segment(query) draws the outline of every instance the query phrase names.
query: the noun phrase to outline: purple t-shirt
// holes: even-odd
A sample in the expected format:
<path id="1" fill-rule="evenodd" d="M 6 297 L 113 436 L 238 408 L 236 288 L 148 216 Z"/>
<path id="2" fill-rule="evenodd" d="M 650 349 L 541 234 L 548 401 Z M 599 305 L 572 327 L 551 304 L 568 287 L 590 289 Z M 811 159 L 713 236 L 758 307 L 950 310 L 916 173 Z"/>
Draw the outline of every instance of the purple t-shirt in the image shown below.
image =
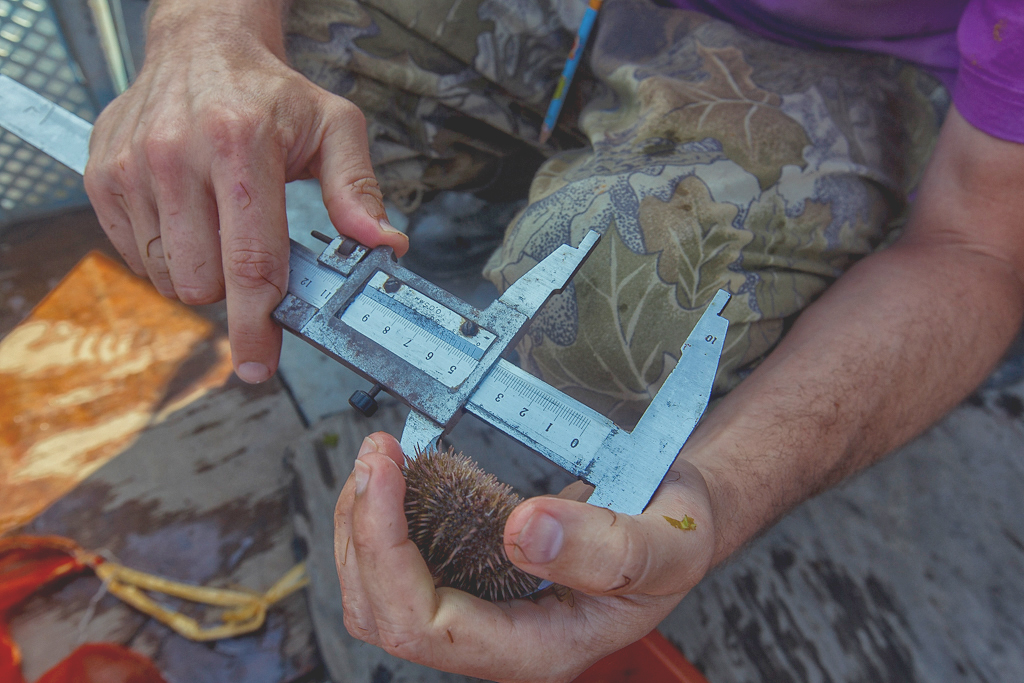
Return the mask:
<path id="1" fill-rule="evenodd" d="M 704 12 L 783 43 L 813 47 L 836 47 L 884 53 L 921 65 L 950 87 L 957 110 L 975 127 L 999 138 L 1024 144 L 1024 0 L 671 0 L 679 7 Z"/>

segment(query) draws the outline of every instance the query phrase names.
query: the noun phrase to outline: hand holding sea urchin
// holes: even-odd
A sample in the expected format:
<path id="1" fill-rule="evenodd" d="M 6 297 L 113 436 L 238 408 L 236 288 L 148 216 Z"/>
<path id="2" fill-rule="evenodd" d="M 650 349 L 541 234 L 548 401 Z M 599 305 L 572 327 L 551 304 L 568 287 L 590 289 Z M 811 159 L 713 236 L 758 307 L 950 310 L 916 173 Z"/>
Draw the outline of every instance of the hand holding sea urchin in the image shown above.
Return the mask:
<path id="1" fill-rule="evenodd" d="M 431 448 L 405 463 L 403 470 L 407 486 L 404 503 L 410 538 L 418 547 L 434 577 L 436 585 L 455 588 L 494 602 L 526 597 L 536 589 L 540 580 L 524 572 L 509 562 L 503 546 L 503 531 L 509 515 L 522 500 L 512 489 L 481 469 L 469 458 L 451 448 L 441 451 Z"/>

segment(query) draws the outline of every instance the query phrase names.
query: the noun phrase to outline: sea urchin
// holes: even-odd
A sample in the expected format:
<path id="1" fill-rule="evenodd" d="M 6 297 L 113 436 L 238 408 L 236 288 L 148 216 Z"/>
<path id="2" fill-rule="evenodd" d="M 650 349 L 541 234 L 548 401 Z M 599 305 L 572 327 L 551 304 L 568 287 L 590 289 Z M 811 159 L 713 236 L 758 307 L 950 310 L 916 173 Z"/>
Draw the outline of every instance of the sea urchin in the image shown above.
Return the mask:
<path id="1" fill-rule="evenodd" d="M 410 538 L 418 547 L 439 586 L 452 587 L 491 601 L 504 601 L 527 596 L 536 589 L 540 581 L 509 563 L 503 547 L 503 530 L 509 515 L 521 500 L 510 488 L 479 468 L 472 460 L 451 448 L 442 451 L 430 448 L 413 460 L 407 460 L 404 469 L 407 488 L 404 503 Z"/>

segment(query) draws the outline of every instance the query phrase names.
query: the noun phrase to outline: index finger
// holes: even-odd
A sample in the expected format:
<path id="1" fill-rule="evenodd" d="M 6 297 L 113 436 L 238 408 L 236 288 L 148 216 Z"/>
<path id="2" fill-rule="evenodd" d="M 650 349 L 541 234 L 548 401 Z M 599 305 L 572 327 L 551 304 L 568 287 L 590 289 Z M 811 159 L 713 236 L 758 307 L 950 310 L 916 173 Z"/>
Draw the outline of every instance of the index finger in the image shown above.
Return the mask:
<path id="1" fill-rule="evenodd" d="M 277 368 L 281 345 L 281 330 L 271 319 L 271 313 L 287 292 L 289 247 L 285 206 L 285 162 L 280 146 L 233 140 L 227 147 L 228 153 L 219 153 L 213 162 L 212 177 L 220 222 L 222 262 L 224 274 L 230 342 L 234 367 L 239 377 L 250 384 L 267 380 Z"/>

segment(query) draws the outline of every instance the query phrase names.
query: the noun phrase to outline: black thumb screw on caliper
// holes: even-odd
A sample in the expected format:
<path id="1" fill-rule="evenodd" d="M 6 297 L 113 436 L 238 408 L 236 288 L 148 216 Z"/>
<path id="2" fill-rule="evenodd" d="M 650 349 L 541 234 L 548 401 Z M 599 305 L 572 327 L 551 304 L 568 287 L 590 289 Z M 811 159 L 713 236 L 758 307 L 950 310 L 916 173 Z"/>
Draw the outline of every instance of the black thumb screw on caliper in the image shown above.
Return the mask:
<path id="1" fill-rule="evenodd" d="M 353 393 L 349 399 L 349 404 L 358 411 L 365 417 L 369 418 L 375 414 L 378 408 L 378 404 L 374 398 L 382 388 L 380 384 L 375 383 L 369 392 L 358 390 Z"/>
<path id="2" fill-rule="evenodd" d="M 344 238 L 339 246 L 337 250 L 340 255 L 346 257 L 352 254 L 352 253 L 359 244 L 354 239 L 348 238 Z M 313 237 L 325 243 L 329 244 L 335 239 L 317 230 L 312 230 L 311 234 Z"/>

